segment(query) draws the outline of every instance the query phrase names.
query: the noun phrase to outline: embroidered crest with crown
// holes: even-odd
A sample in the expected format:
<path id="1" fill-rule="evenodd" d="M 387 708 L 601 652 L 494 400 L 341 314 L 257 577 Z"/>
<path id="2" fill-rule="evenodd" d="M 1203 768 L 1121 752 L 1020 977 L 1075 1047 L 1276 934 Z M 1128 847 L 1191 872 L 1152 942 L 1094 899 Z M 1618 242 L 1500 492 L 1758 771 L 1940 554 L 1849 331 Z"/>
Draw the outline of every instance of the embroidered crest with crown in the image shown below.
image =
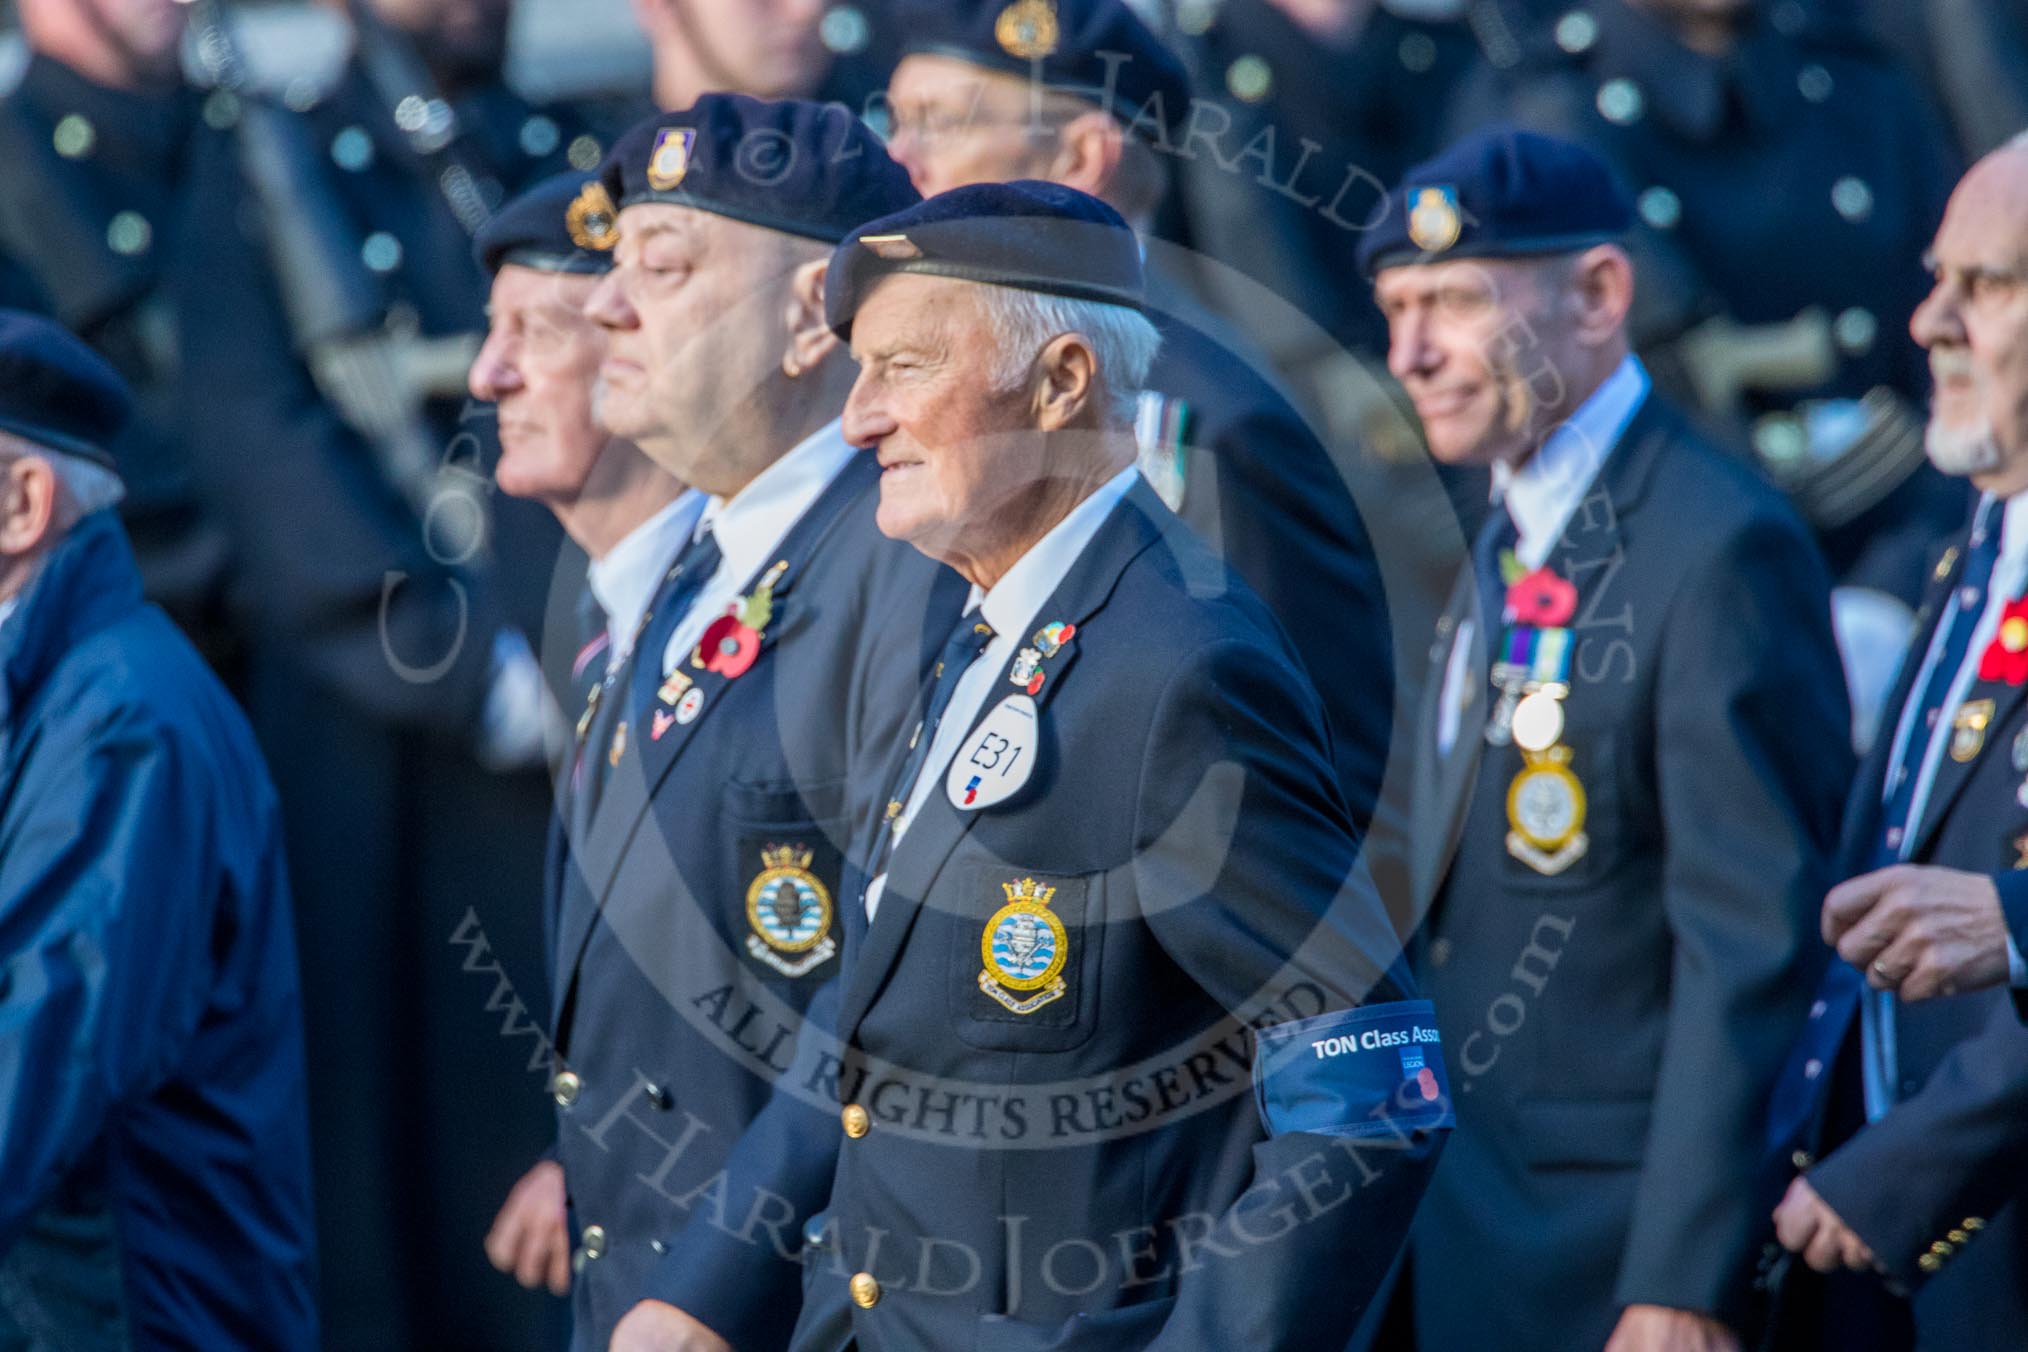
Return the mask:
<path id="1" fill-rule="evenodd" d="M 809 845 L 768 845 L 761 849 L 762 870 L 754 879 L 747 892 L 746 911 L 753 933 L 746 942 L 752 956 L 790 977 L 801 976 L 830 958 L 837 949 L 831 934 L 833 907 L 829 891 L 809 868 L 815 853 Z"/>
<path id="2" fill-rule="evenodd" d="M 977 978 L 980 990 L 1013 1013 L 1027 1015 L 1062 997 L 1068 989 L 1061 976 L 1069 951 L 1068 933 L 1060 918 L 1048 908 L 1056 890 L 1029 877 L 1001 885 L 1008 902 L 987 921 L 980 943 L 984 967 Z"/>

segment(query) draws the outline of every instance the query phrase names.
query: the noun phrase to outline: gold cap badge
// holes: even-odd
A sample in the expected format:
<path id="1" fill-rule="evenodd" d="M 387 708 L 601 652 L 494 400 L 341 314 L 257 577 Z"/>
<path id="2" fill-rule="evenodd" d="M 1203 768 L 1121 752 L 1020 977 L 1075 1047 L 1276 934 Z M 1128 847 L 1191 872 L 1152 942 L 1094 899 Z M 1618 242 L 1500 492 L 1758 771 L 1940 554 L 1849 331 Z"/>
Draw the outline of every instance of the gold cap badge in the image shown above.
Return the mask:
<path id="1" fill-rule="evenodd" d="M 598 251 L 611 251 L 618 241 L 617 211 L 603 184 L 595 181 L 586 184 L 566 210 L 566 225 L 570 238 L 578 247 Z"/>
<path id="2" fill-rule="evenodd" d="M 882 259 L 890 261 L 906 261 L 922 257 L 922 250 L 904 234 L 861 236 L 861 244 Z"/>
<path id="3" fill-rule="evenodd" d="M 646 176 L 650 189 L 659 192 L 673 191 L 687 174 L 697 133 L 694 128 L 664 128 L 659 130 L 646 169 Z"/>
<path id="4" fill-rule="evenodd" d="M 1000 12 L 995 27 L 995 38 L 1004 51 L 1020 60 L 1039 60 L 1055 53 L 1060 39 L 1060 27 L 1054 4 L 1049 0 L 1016 0 Z"/>
<path id="5" fill-rule="evenodd" d="M 1410 239 L 1418 248 L 1430 253 L 1439 253 L 1454 245 L 1460 236 L 1462 225 L 1455 188 L 1448 186 L 1419 188 L 1414 195 L 1414 204 L 1408 213 L 1408 231 Z"/>

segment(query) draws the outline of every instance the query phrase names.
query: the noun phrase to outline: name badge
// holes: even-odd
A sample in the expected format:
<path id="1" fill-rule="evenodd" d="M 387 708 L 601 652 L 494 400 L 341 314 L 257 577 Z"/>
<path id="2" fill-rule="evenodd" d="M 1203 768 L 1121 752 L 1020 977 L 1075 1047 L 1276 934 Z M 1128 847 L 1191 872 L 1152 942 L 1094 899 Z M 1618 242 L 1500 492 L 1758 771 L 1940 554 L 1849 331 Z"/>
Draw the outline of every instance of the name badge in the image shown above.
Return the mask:
<path id="1" fill-rule="evenodd" d="M 947 796 L 954 807 L 967 812 L 994 806 L 1019 792 L 1029 780 L 1035 762 L 1037 707 L 1032 697 L 1022 693 L 1005 698 L 971 734 L 951 762 L 946 781 Z"/>

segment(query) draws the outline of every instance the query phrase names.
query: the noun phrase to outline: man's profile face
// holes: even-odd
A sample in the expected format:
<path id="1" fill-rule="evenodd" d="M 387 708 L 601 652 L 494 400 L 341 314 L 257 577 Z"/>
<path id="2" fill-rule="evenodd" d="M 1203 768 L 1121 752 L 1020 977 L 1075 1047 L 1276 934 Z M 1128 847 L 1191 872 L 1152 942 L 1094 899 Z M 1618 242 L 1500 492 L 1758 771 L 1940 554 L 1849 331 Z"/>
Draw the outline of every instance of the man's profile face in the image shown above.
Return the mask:
<path id="1" fill-rule="evenodd" d="M 1929 353 L 1934 389 L 1926 442 L 1932 460 L 1947 473 L 1981 475 L 2012 465 L 2028 465 L 2028 224 L 2028 152 L 2003 152 L 1976 166 L 1952 196 L 1929 255 L 1934 287 L 1911 317 L 1910 333 Z"/>
<path id="2" fill-rule="evenodd" d="M 909 172 L 918 191 L 925 197 L 974 183 L 1048 178 L 1057 154 L 1056 132 L 1071 115 L 1062 96 L 1045 93 L 1037 100 L 1028 82 L 951 57 L 916 53 L 902 58 L 887 88 L 891 122 L 889 154 Z"/>
<path id="3" fill-rule="evenodd" d="M 614 267 L 589 296 L 585 312 L 608 333 L 608 349 L 596 383 L 595 408 L 599 423 L 614 435 L 631 440 L 681 480 L 718 493 L 712 468 L 690 457 L 707 453 L 730 413 L 752 397 L 782 360 L 789 281 L 797 262 L 787 237 L 695 208 L 652 202 L 631 205 L 621 211 Z"/>
<path id="4" fill-rule="evenodd" d="M 981 307 L 982 287 L 950 279 L 901 273 L 879 281 L 854 316 L 851 350 L 861 369 L 845 408 L 843 431 L 851 443 L 876 454 L 882 469 L 876 524 L 882 532 L 942 560 L 997 538 L 997 523 L 1019 514 L 1009 510 L 1032 491 L 1043 470 L 1044 438 L 1036 432 L 1027 388 L 998 389 L 999 357 Z"/>
<path id="5" fill-rule="evenodd" d="M 469 378 L 473 396 L 496 403 L 501 456 L 495 476 L 503 492 L 560 505 L 577 499 L 610 439 L 593 418 L 592 390 L 607 345 L 605 332 L 584 315 L 583 307 L 597 281 L 592 275 L 556 274 L 508 263 L 496 274 L 490 293 L 488 334 Z"/>
<path id="6" fill-rule="evenodd" d="M 1388 367 L 1413 402 L 1433 457 L 1446 464 L 1489 464 L 1496 460 L 1517 461 L 1548 431 L 1561 411 L 1563 383 L 1559 374 L 1567 333 L 1556 303 L 1555 264 L 1493 259 L 1409 265 L 1383 269 L 1375 282 L 1376 299 L 1389 325 Z"/>

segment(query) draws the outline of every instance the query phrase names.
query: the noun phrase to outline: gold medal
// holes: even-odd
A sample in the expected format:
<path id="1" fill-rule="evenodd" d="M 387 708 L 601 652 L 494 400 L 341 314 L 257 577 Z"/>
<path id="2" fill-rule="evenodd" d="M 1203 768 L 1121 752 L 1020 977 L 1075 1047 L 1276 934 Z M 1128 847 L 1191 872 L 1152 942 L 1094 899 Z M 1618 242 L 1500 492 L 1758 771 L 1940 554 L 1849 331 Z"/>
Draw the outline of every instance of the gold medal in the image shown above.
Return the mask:
<path id="1" fill-rule="evenodd" d="M 1584 829 L 1588 805 L 1584 788 L 1569 766 L 1573 754 L 1569 747 L 1556 746 L 1543 753 L 1530 753 L 1524 766 L 1511 783 L 1506 802 L 1510 831 L 1506 840 L 1510 854 L 1544 875 L 1560 874 L 1585 854 L 1589 844 Z"/>

